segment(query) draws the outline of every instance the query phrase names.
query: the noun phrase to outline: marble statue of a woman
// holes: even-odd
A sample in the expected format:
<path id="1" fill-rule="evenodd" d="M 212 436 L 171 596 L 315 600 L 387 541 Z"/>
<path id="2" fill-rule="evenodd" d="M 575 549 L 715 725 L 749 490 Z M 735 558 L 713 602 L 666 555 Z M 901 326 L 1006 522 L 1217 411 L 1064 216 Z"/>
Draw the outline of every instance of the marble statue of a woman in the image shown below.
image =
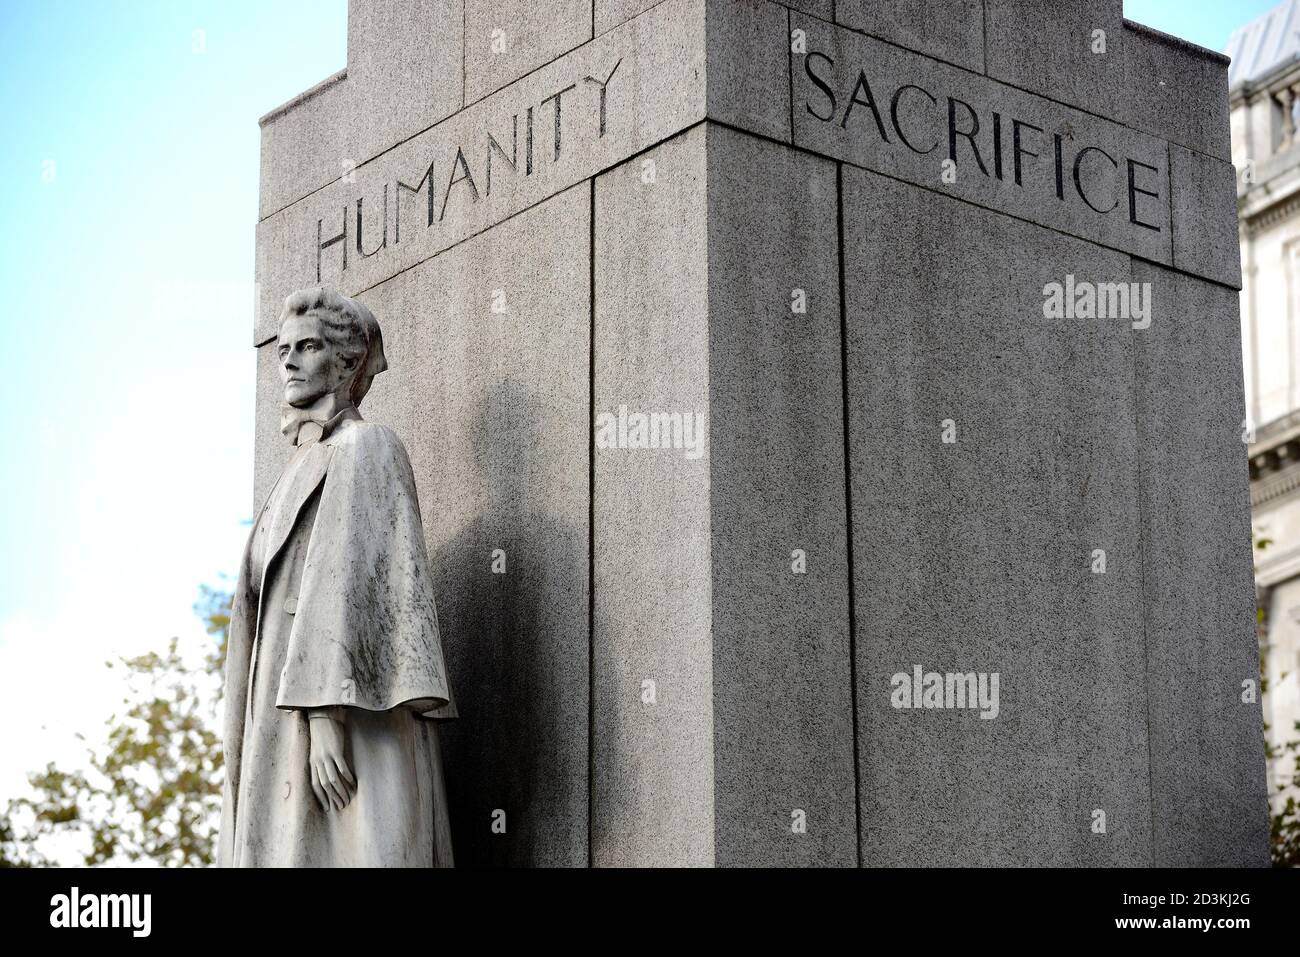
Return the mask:
<path id="1" fill-rule="evenodd" d="M 412 470 L 404 446 L 389 428 L 363 420 L 357 410 L 375 375 L 387 369 L 379 326 L 368 308 L 329 289 L 313 288 L 289 295 L 281 312 L 277 345 L 284 395 L 281 429 L 296 448 L 260 511 L 246 547 L 232 611 L 225 677 L 225 787 L 219 851 L 222 866 L 451 866 L 452 857 L 437 719 L 455 716 L 444 665 L 429 565 Z"/>

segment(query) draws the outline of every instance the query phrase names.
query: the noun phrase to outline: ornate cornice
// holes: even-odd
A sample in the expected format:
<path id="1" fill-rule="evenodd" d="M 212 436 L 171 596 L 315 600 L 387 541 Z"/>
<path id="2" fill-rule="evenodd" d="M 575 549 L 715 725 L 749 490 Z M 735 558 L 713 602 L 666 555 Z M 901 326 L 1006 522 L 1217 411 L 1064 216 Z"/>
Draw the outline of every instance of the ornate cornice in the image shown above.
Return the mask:
<path id="1" fill-rule="evenodd" d="M 1300 437 L 1300 410 L 1294 410 L 1257 427 L 1248 452 L 1252 458 L 1294 437 Z"/>
<path id="2" fill-rule="evenodd" d="M 1292 466 L 1280 472 L 1268 475 L 1251 482 L 1251 500 L 1253 508 L 1286 496 L 1300 488 L 1300 466 Z"/>
<path id="3" fill-rule="evenodd" d="M 1292 194 L 1276 204 L 1267 207 L 1255 214 L 1247 214 L 1244 224 L 1249 235 L 1255 236 L 1282 221 L 1293 217 L 1300 212 L 1300 192 Z"/>
<path id="4" fill-rule="evenodd" d="M 1300 488 L 1300 409 L 1274 420 L 1259 428 L 1248 448 L 1251 499 L 1253 508 L 1284 497 Z"/>
<path id="5" fill-rule="evenodd" d="M 1294 56 L 1277 65 L 1267 73 L 1253 80 L 1240 83 L 1230 90 L 1230 106 L 1234 108 L 1252 103 L 1263 96 L 1271 96 L 1293 85 L 1300 80 L 1300 57 Z"/>
<path id="6" fill-rule="evenodd" d="M 1273 548 L 1269 548 L 1258 554 L 1254 570 L 1254 575 L 1258 591 L 1263 591 L 1300 576 L 1300 549 L 1292 549 L 1285 552 L 1277 551 Z"/>

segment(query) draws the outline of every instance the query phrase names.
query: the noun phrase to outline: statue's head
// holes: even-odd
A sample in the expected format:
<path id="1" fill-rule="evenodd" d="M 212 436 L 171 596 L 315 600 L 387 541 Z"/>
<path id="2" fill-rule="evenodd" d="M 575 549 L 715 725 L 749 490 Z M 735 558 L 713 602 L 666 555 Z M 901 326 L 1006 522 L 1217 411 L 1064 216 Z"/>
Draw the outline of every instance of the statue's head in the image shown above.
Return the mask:
<path id="1" fill-rule="evenodd" d="M 329 393 L 335 393 L 341 401 L 359 406 L 374 377 L 387 368 L 378 322 L 366 306 L 331 289 L 319 287 L 296 292 L 287 297 L 279 319 L 278 354 L 285 401 L 294 407 L 306 407 Z"/>

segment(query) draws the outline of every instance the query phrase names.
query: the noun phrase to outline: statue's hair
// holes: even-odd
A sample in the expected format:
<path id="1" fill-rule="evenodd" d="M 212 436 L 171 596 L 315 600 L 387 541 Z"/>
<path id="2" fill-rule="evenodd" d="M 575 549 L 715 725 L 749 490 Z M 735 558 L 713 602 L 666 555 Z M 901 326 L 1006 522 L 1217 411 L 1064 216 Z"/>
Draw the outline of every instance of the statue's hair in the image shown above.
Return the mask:
<path id="1" fill-rule="evenodd" d="M 281 326 L 291 316 L 315 315 L 320 321 L 323 335 L 341 357 L 357 362 L 349 392 L 349 398 L 354 405 L 359 406 L 375 376 L 387 369 L 379 324 L 369 309 L 363 304 L 326 287 L 315 287 L 294 292 L 287 297 L 278 321 Z"/>

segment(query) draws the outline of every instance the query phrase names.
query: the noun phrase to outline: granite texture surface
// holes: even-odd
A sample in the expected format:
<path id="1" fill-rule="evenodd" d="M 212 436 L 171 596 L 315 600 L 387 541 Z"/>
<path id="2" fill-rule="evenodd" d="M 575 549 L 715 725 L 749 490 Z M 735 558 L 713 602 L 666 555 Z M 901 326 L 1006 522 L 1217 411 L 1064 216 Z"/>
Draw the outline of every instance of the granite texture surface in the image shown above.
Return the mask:
<path id="1" fill-rule="evenodd" d="M 693 459 L 682 449 L 596 448 L 593 465 L 593 692 L 592 863 L 599 866 L 712 865 L 715 860 L 714 827 L 715 751 L 710 460 L 706 448 Z M 594 245 L 594 413 L 616 414 L 621 405 L 637 413 L 706 414 L 709 410 L 708 239 L 706 130 L 699 126 L 596 178 Z"/>
<path id="2" fill-rule="evenodd" d="M 982 0 L 897 0 L 887 3 L 878 3 L 871 0 L 837 0 L 834 21 L 846 27 L 863 32 L 933 58 L 983 74 L 985 62 L 985 35 Z"/>
<path id="3" fill-rule="evenodd" d="M 708 135 L 710 522 L 712 545 L 713 696 L 716 863 L 725 866 L 852 866 L 857 863 L 847 557 L 836 176 L 835 163 L 712 125 Z"/>
<path id="4" fill-rule="evenodd" d="M 853 540 L 863 862 L 870 865 L 1147 865 L 1151 838 L 1142 606 L 1133 335 L 1125 321 L 1043 318 L 1043 287 L 1074 272 L 1093 281 L 1129 282 L 1129 257 L 873 174 L 845 168 L 843 205 Z M 897 708 L 891 678 L 919 666 L 926 672 L 1000 675 L 997 717 L 985 719 L 978 710 Z M 1106 834 L 1090 830 L 1095 809 L 1106 813 Z M 952 236 L 981 236 L 977 246 L 953 245 Z M 1105 551 L 1105 573 L 1094 572 L 1096 548 Z"/>
<path id="5" fill-rule="evenodd" d="M 1119 1 L 949 0 L 935 4 L 808 0 L 600 0 L 543 7 L 490 0 L 352 0 L 348 68 L 264 119 L 254 344 L 267 343 L 285 293 L 324 281 L 382 315 L 393 369 L 376 382 L 363 414 L 398 430 L 410 451 L 436 577 L 448 667 L 462 717 L 443 734 L 457 859 L 462 864 L 650 865 L 1261 864 L 1267 858 L 1259 706 L 1240 702 L 1241 682 L 1256 674 L 1236 291 L 1240 281 L 1222 58 L 1124 21 Z M 658 414 L 700 424 L 698 451 L 601 444 L 600 415 Z M 996 706 L 899 707 L 897 695 L 914 671 L 999 678 Z M 259 348 L 255 496 L 259 505 L 284 461 L 274 355 Z M 1045 318 L 1051 284 L 1123 284 L 1147 316 Z"/>
<path id="6" fill-rule="evenodd" d="M 1259 679 L 1247 469 L 1241 438 L 1245 416 L 1237 292 L 1147 263 L 1134 263 L 1134 280 L 1151 284 L 1155 307 L 1150 328 L 1136 335 L 1137 376 L 1141 385 L 1136 408 L 1140 443 L 1142 556 L 1152 765 L 1153 864 L 1166 867 L 1267 866 L 1268 825 L 1260 703 L 1243 700 L 1244 683 Z"/>

